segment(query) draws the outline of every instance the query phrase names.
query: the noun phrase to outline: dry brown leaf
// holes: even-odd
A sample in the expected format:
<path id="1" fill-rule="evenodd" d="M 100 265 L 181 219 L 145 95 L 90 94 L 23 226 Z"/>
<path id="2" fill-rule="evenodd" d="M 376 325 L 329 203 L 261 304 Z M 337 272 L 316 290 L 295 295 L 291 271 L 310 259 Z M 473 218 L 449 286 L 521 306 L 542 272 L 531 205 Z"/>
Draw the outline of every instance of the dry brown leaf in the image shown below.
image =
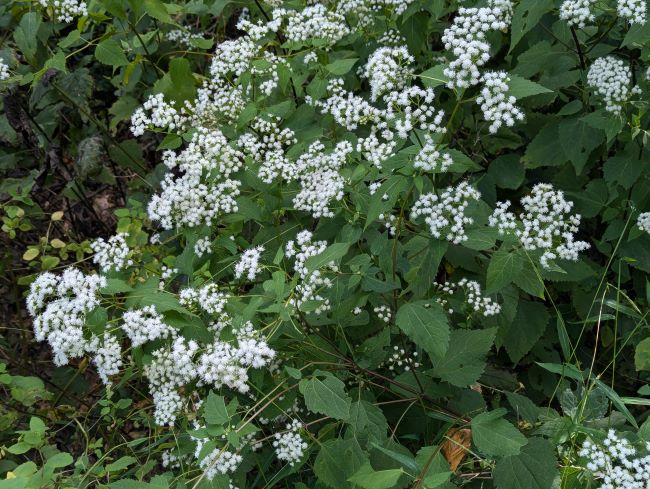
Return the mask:
<path id="1" fill-rule="evenodd" d="M 452 428 L 446 433 L 446 438 L 441 447 L 443 455 L 449 464 L 452 471 L 455 472 L 466 456 L 471 444 L 471 429 L 467 428 L 460 429 Z"/>

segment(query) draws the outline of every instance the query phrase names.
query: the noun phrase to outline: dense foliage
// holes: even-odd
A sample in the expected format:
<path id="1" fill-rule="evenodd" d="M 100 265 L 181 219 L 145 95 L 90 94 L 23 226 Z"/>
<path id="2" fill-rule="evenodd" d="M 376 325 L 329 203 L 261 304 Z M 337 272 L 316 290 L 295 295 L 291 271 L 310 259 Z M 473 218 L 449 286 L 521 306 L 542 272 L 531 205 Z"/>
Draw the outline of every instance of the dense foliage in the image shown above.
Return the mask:
<path id="1" fill-rule="evenodd" d="M 0 335 L 0 488 L 286 488 L 299 489 L 482 488 L 650 488 L 650 422 L 646 422 L 650 379 L 650 152 L 648 141 L 650 78 L 650 31 L 645 0 L 234 0 L 37 0 L 12 0 L 0 4 L 0 173 L 3 329 Z"/>

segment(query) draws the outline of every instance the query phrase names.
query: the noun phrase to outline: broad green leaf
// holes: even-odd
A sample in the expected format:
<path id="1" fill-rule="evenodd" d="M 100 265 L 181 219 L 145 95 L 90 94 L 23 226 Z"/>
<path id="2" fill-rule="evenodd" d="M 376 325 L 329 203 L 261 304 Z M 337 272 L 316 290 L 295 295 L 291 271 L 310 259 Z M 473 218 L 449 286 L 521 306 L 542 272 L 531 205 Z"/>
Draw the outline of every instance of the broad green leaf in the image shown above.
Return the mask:
<path id="1" fill-rule="evenodd" d="M 347 480 L 364 489 L 389 489 L 393 487 L 404 473 L 402 470 L 398 469 L 383 470 L 375 471 L 369 463 L 366 463 L 351 477 Z"/>
<path id="2" fill-rule="evenodd" d="M 350 415 L 351 398 L 345 393 L 345 384 L 335 376 L 328 375 L 322 380 L 317 377 L 313 377 L 309 379 L 302 379 L 299 384 L 299 390 L 303 395 L 306 406 L 311 412 L 321 414 L 337 419 L 348 419 Z"/>
<path id="3" fill-rule="evenodd" d="M 502 417 L 507 413 L 506 409 L 501 408 L 490 412 L 483 413 L 473 418 L 471 423 L 472 433 L 472 439 L 474 443 L 481 452 L 490 456 L 502 456 L 515 455 L 519 454 L 521 449 L 527 442 L 526 437 L 509 422 Z"/>
<path id="4" fill-rule="evenodd" d="M 349 72 L 353 67 L 358 60 L 358 58 L 352 58 L 350 59 L 340 59 L 326 65 L 325 67 L 328 71 L 334 75 L 343 75 Z"/>
<path id="5" fill-rule="evenodd" d="M 314 271 L 328 265 L 329 263 L 334 262 L 345 256 L 350 246 L 350 243 L 334 243 L 326 248 L 322 253 L 308 258 L 305 263 L 306 266 L 309 271 Z"/>
<path id="6" fill-rule="evenodd" d="M 544 93 L 551 93 L 553 91 L 535 82 L 526 79 L 517 75 L 509 75 L 510 79 L 509 86 L 508 95 L 516 97 L 518 99 L 522 99 L 527 97 Z"/>
<path id="7" fill-rule="evenodd" d="M 402 306 L 398 311 L 396 317 L 396 324 L 419 347 L 425 350 L 431 357 L 433 361 L 444 357 L 449 345 L 450 331 L 447 317 L 441 306 L 437 303 L 433 303 L 428 307 L 421 303 L 410 303 Z"/>
<path id="8" fill-rule="evenodd" d="M 595 129 L 579 119 L 570 119 L 561 122 L 559 126 L 559 136 L 560 142 L 567 160 L 573 163 L 577 175 L 581 174 L 589 156 L 593 150 L 605 141 L 604 134 L 601 130 Z"/>
<path id="9" fill-rule="evenodd" d="M 547 441 L 533 436 L 517 455 L 511 455 L 497 461 L 493 474 L 497 489 L 550 489 L 557 474 L 557 464 L 554 447 Z"/>
<path id="10" fill-rule="evenodd" d="M 445 85 L 448 81 L 448 77 L 444 74 L 444 70 L 447 65 L 442 64 L 432 67 L 416 76 L 422 79 L 422 84 L 426 87 L 430 88 L 434 88 L 438 86 Z"/>
<path id="11" fill-rule="evenodd" d="M 144 8 L 148 15 L 162 22 L 167 23 L 171 23 L 173 22 L 163 2 L 159 0 L 144 0 L 143 3 Z"/>
<path id="12" fill-rule="evenodd" d="M 130 64 L 121 46 L 116 40 L 109 38 L 99 43 L 95 50 L 95 56 L 101 63 L 115 67 L 124 66 Z"/>
<path id="13" fill-rule="evenodd" d="M 515 7 L 512 20 L 512 25 L 510 30 L 511 34 L 510 51 L 514 49 L 522 38 L 532 29 L 538 24 L 544 14 L 550 11 L 554 8 L 554 4 L 552 0 L 521 0 Z"/>
<path id="14" fill-rule="evenodd" d="M 513 322 L 506 326 L 501 327 L 498 334 L 500 340 L 514 363 L 518 363 L 531 349 L 535 345 L 546 329 L 550 317 L 546 307 L 542 304 L 536 302 L 520 301 L 517 308 L 517 313 Z"/>
<path id="15" fill-rule="evenodd" d="M 434 365 L 433 374 L 453 385 L 460 387 L 466 387 L 476 382 L 483 372 L 486 364 L 485 358 L 493 344 L 496 333 L 496 328 L 481 330 L 455 330 L 451 331 L 449 347 L 444 357 Z"/>
<path id="16" fill-rule="evenodd" d="M 231 419 L 226 407 L 224 397 L 217 395 L 211 391 L 206 400 L 204 406 L 204 418 L 207 424 L 222 425 Z"/>
<path id="17" fill-rule="evenodd" d="M 187 58 L 175 58 L 170 61 L 169 70 L 172 86 L 172 92 L 167 95 L 177 103 L 187 100 L 193 100 L 196 94 L 195 83 L 190 64 Z"/>
<path id="18" fill-rule="evenodd" d="M 363 464 L 368 462 L 368 458 L 362 450 L 355 438 L 343 439 L 334 438 L 323 442 L 314 463 L 314 472 L 321 483 L 331 489 L 354 489 L 354 485 L 347 480 L 352 476 L 361 468 Z"/>
<path id="19" fill-rule="evenodd" d="M 107 464 L 105 468 L 107 472 L 116 472 L 121 471 L 127 468 L 138 461 L 135 457 L 129 456 L 123 456 L 114 462 Z"/>
<path id="20" fill-rule="evenodd" d="M 637 371 L 650 370 L 650 338 L 645 338 L 640 342 L 636 345 L 634 358 L 635 366 Z"/>
<path id="21" fill-rule="evenodd" d="M 486 293 L 491 294 L 500 290 L 511 283 L 523 270 L 525 263 L 521 256 L 516 251 L 510 251 L 503 248 L 494 253 L 491 258 L 487 269 L 486 282 Z"/>
<path id="22" fill-rule="evenodd" d="M 23 54 L 29 58 L 32 58 L 36 53 L 38 42 L 38 31 L 41 25 L 42 21 L 40 13 L 32 11 L 24 14 L 21 19 L 18 26 L 14 32 L 14 40 L 17 46 Z"/>

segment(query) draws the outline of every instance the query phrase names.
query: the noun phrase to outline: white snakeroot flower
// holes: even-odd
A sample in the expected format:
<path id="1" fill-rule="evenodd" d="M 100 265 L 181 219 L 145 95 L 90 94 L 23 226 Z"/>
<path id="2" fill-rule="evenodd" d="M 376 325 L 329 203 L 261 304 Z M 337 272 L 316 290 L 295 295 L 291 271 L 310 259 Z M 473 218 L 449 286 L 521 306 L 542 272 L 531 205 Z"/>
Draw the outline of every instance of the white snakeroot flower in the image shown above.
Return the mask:
<path id="1" fill-rule="evenodd" d="M 285 34 L 287 40 L 300 43 L 311 42 L 316 39 L 326 41 L 328 45 L 333 45 L 341 39 L 350 33 L 344 16 L 338 13 L 332 11 L 328 11 L 325 5 L 318 3 L 313 5 L 309 5 L 300 12 L 277 9 L 272 13 L 274 17 L 282 16 L 287 19 L 287 23 Z"/>
<path id="2" fill-rule="evenodd" d="M 102 238 L 98 238 L 89 245 L 95 253 L 93 257 L 93 262 L 99 266 L 101 270 L 105 273 L 112 270 L 119 271 L 129 266 L 133 266 L 133 261 L 130 257 L 131 251 L 126 242 L 127 233 L 119 233 L 109 238 L 107 242 Z"/>
<path id="3" fill-rule="evenodd" d="M 105 334 L 103 338 L 95 337 L 92 338 L 86 348 L 86 352 L 94 353 L 93 362 L 97 369 L 99 376 L 104 384 L 110 384 L 109 377 L 118 373 L 123 362 L 121 357 L 122 351 L 121 347 L 116 337 L 110 334 Z"/>
<path id="4" fill-rule="evenodd" d="M 255 330 L 251 322 L 247 321 L 241 328 L 234 330 L 237 340 L 237 347 L 234 351 L 234 356 L 241 365 L 256 368 L 261 368 L 270 365 L 276 355 L 275 351 L 269 347 L 266 341 L 260 338 L 260 334 Z"/>
<path id="5" fill-rule="evenodd" d="M 177 414 L 183 407 L 185 403 L 176 390 L 190 382 L 197 377 L 197 369 L 193 359 L 199 348 L 198 344 L 192 340 L 188 341 L 181 337 L 175 338 L 171 347 L 163 347 L 153 352 L 153 361 L 143 368 L 149 382 L 149 389 L 152 395 L 155 408 L 153 417 L 158 425 L 172 425 L 176 418 Z"/>
<path id="6" fill-rule="evenodd" d="M 294 420 L 286 426 L 286 432 L 274 434 L 273 446 L 275 450 L 278 460 L 289 463 L 290 466 L 293 466 L 301 460 L 308 445 L 302 438 L 299 432 L 301 424 L 298 420 Z"/>
<path id="7" fill-rule="evenodd" d="M 486 39 L 487 32 L 497 30 L 504 30 L 509 27 L 512 17 L 512 2 L 508 0 L 490 0 L 487 7 L 477 8 L 470 8 L 460 7 L 452 25 L 444 31 L 442 38 L 446 50 L 450 51 L 454 58 L 444 70 L 444 74 L 450 79 L 446 85 L 450 88 L 465 88 L 480 83 L 481 76 L 479 68 L 486 64 L 490 57 L 490 45 Z"/>
<path id="8" fill-rule="evenodd" d="M 238 208 L 235 200 L 239 193 L 240 182 L 229 177 L 242 168 L 243 162 L 243 154 L 230 146 L 228 140 L 220 131 L 198 128 L 187 148 L 180 152 L 166 151 L 163 156 L 163 162 L 171 170 L 177 169 L 181 174 L 177 176 L 171 172 L 167 173 L 162 183 L 162 192 L 153 196 L 148 205 L 148 214 L 151 219 L 159 222 L 164 229 L 172 229 L 176 226 L 194 227 L 202 224 L 211 225 L 219 215 L 236 212 Z"/>
<path id="9" fill-rule="evenodd" d="M 200 257 L 211 249 L 212 244 L 212 240 L 208 237 L 204 237 L 197 240 L 194 246 L 194 251 L 197 256 Z"/>
<path id="10" fill-rule="evenodd" d="M 261 272 L 259 262 L 261 255 L 264 251 L 264 246 L 258 246 L 247 250 L 243 253 L 240 259 L 235 266 L 234 274 L 235 278 L 239 279 L 243 277 L 246 272 L 246 278 L 251 281 L 255 279 L 256 275 Z"/>
<path id="11" fill-rule="evenodd" d="M 207 313 L 213 315 L 219 316 L 224 314 L 225 307 L 228 297 L 226 294 L 219 291 L 218 284 L 214 283 L 209 283 L 199 289 L 187 288 L 180 291 L 179 298 L 180 304 L 186 307 L 192 307 L 197 306 Z"/>
<path id="12" fill-rule="evenodd" d="M 414 167 L 427 172 L 438 173 L 442 173 L 446 172 L 453 162 L 452 158 L 449 153 L 438 151 L 438 144 L 434 142 L 430 135 L 426 134 L 425 137 L 424 144 L 422 148 L 416 156 L 414 160 Z"/>
<path id="13" fill-rule="evenodd" d="M 397 231 L 397 226 L 396 228 L 397 220 L 397 216 L 390 214 L 387 215 L 382 213 L 378 215 L 378 220 L 383 223 L 391 236 L 395 236 Z"/>
<path id="14" fill-rule="evenodd" d="M 309 230 L 303 230 L 297 234 L 296 240 L 290 240 L 286 245 L 285 255 L 289 258 L 295 257 L 294 270 L 301 279 L 295 289 L 296 295 L 290 299 L 290 304 L 295 307 L 299 307 L 304 303 L 308 301 L 315 301 L 320 302 L 320 304 L 313 313 L 318 314 L 323 313 L 331 308 L 329 300 L 322 297 L 318 292 L 321 289 L 331 288 L 333 283 L 330 278 L 323 276 L 323 272 L 328 270 L 334 272 L 338 272 L 338 267 L 332 261 L 321 269 L 315 270 L 310 272 L 306 266 L 307 259 L 313 256 L 316 256 L 324 252 L 327 247 L 327 242 L 323 240 L 316 241 L 312 241 L 313 235 Z"/>
<path id="15" fill-rule="evenodd" d="M 4 81 L 10 77 L 9 68 L 8 64 L 6 64 L 1 58 L 0 60 L 0 81 Z"/>
<path id="16" fill-rule="evenodd" d="M 383 94 L 403 89 L 411 80 L 413 74 L 413 70 L 409 65 L 414 62 L 414 58 L 403 45 L 400 47 L 381 47 L 373 52 L 368 61 L 363 72 L 363 76 L 368 79 L 371 89 L 371 98 L 374 102 Z"/>
<path id="17" fill-rule="evenodd" d="M 185 30 L 177 29 L 169 31 L 166 35 L 167 39 L 172 42 L 177 42 L 185 47 L 192 47 L 192 40 L 203 40 L 204 38 L 202 34 L 198 33 L 193 33 L 189 31 Z"/>
<path id="18" fill-rule="evenodd" d="M 647 0 L 617 0 L 617 12 L 619 16 L 627 19 L 630 24 L 638 24 L 642 25 L 646 23 Z"/>
<path id="19" fill-rule="evenodd" d="M 600 484 L 597 489 L 647 489 L 650 483 L 650 443 L 645 443 L 643 447 L 644 455 L 626 439 L 618 436 L 614 430 L 610 429 L 605 440 L 597 443 L 590 439 L 586 439 L 577 455 L 586 459 L 586 469 L 591 472 Z"/>
<path id="20" fill-rule="evenodd" d="M 331 153 L 325 153 L 325 147 L 319 140 L 310 145 L 306 153 L 302 155 L 296 162 L 288 167 L 284 177 L 290 181 L 295 179 L 299 181 L 301 188 L 298 194 L 294 197 L 293 202 L 296 209 L 310 212 L 314 218 L 325 217 L 333 217 L 334 213 L 329 209 L 329 205 L 332 200 L 340 201 L 343 197 L 344 182 L 343 178 L 339 173 L 339 169 L 343 167 L 347 160 L 348 155 L 353 151 L 352 145 L 347 141 L 342 141 L 338 143 Z"/>
<path id="21" fill-rule="evenodd" d="M 481 287 L 479 283 L 475 281 L 464 278 L 456 283 L 446 282 L 443 284 L 433 283 L 441 292 L 450 295 L 454 294 L 459 289 L 464 290 L 466 297 L 466 302 L 474 312 L 478 312 L 487 317 L 496 315 L 501 312 L 501 306 L 490 298 L 482 295 Z M 447 299 L 438 300 L 443 306 L 447 304 Z M 451 309 L 449 312 L 453 312 Z"/>
<path id="22" fill-rule="evenodd" d="M 500 234 L 513 232 L 518 237 L 524 248 L 529 251 L 539 250 L 544 251 L 539 261 L 544 268 L 549 268 L 549 261 L 558 258 L 577 262 L 580 252 L 590 248 L 589 243 L 575 240 L 575 233 L 579 230 L 581 215 L 571 215 L 574 203 L 566 200 L 562 191 L 556 191 L 551 184 L 540 183 L 533 187 L 531 194 L 522 198 L 521 203 L 523 211 L 519 216 L 521 227 L 517 226 L 514 214 L 507 211 L 510 202 L 497 203 L 497 207 L 489 221 L 489 225 L 498 228 Z"/>
<path id="23" fill-rule="evenodd" d="M 650 212 L 644 212 L 646 213 L 641 213 L 638 217 L 637 221 L 637 225 L 640 230 L 650 234 Z"/>
<path id="24" fill-rule="evenodd" d="M 595 16 L 592 11 L 593 7 L 597 0 L 565 0 L 560 7 L 560 18 L 567 21 L 568 25 L 580 28 L 584 28 L 587 23 L 591 23 L 595 20 Z"/>
<path id="25" fill-rule="evenodd" d="M 389 323 L 392 316 L 392 313 L 389 307 L 385 305 L 381 305 L 373 308 L 373 312 L 376 313 L 379 319 L 386 323 Z"/>
<path id="26" fill-rule="evenodd" d="M 162 338 L 174 337 L 176 333 L 175 329 L 165 323 L 162 315 L 158 313 L 153 305 L 149 305 L 140 309 L 130 310 L 125 312 L 122 317 L 121 329 L 124 331 L 130 340 L 133 347 L 137 347 L 142 345 L 147 342 Z"/>
<path id="27" fill-rule="evenodd" d="M 403 348 L 394 345 L 392 352 L 384 363 L 387 364 L 388 368 L 391 372 L 395 372 L 396 375 L 402 372 L 397 371 L 403 367 L 403 371 L 409 371 L 413 368 L 417 368 L 421 365 L 418 361 L 418 352 L 414 350 L 411 354 Z"/>
<path id="28" fill-rule="evenodd" d="M 516 121 L 523 121 L 524 115 L 520 108 L 515 105 L 516 101 L 516 97 L 507 95 L 510 79 L 506 72 L 485 72 L 482 77 L 483 87 L 477 101 L 480 106 L 486 121 L 491 121 L 489 132 L 493 134 L 497 132 L 500 127 L 504 125 L 508 127 L 513 127 Z"/>
<path id="29" fill-rule="evenodd" d="M 131 132 L 136 136 L 142 136 L 147 129 L 154 128 L 172 131 L 183 128 L 187 122 L 187 117 L 180 114 L 172 105 L 165 101 L 162 92 L 151 96 L 144 103 L 144 104 L 135 111 L 131 118 Z"/>
<path id="30" fill-rule="evenodd" d="M 77 0 L 38 0 L 42 7 L 46 8 L 51 7 L 56 18 L 60 22 L 71 23 L 74 19 L 74 17 L 88 15 L 87 6 L 86 2 Z"/>
<path id="31" fill-rule="evenodd" d="M 206 478 L 211 481 L 217 474 L 226 474 L 234 472 L 242 462 L 243 457 L 237 453 L 226 450 L 223 448 L 216 448 L 203 459 L 199 463 L 200 468 L 204 469 Z"/>
<path id="32" fill-rule="evenodd" d="M 304 64 L 309 64 L 317 61 L 318 57 L 317 53 L 312 51 L 313 52 L 310 52 L 305 55 L 303 60 Z"/>
<path id="33" fill-rule="evenodd" d="M 630 94 L 630 87 L 632 79 L 631 71 L 629 67 L 624 61 L 612 56 L 605 56 L 595 60 L 588 71 L 587 78 L 588 84 L 594 88 L 596 92 L 605 102 L 607 111 L 619 113 L 622 105 L 628 98 Z"/>
<path id="34" fill-rule="evenodd" d="M 350 131 L 356 130 L 360 125 L 364 125 L 370 122 L 378 123 L 381 119 L 381 111 L 373 106 L 363 98 L 351 92 L 346 91 L 343 87 L 344 83 L 341 78 L 335 78 L 328 83 L 327 90 L 330 95 L 327 99 L 311 102 L 312 104 L 321 109 L 321 113 L 328 113 L 332 115 L 337 123 Z"/>
<path id="35" fill-rule="evenodd" d="M 108 284 L 104 277 L 97 275 L 86 275 L 74 268 L 68 267 L 60 276 L 47 272 L 38 276 L 31 285 L 27 300 L 27 308 L 33 319 L 33 326 L 36 340 L 40 342 L 47 341 L 52 349 L 55 365 L 60 366 L 68 364 L 70 358 L 79 358 L 87 352 L 92 351 L 99 347 L 99 342 L 93 345 L 84 338 L 84 327 L 87 314 L 99 305 L 100 296 L 99 291 Z M 99 357 L 98 362 L 103 361 Z"/>
<path id="36" fill-rule="evenodd" d="M 481 195 L 479 191 L 470 186 L 468 182 L 462 182 L 455 187 L 447 187 L 440 196 L 433 193 L 421 195 L 415 203 L 411 213 L 411 219 L 415 220 L 420 216 L 425 216 L 425 222 L 429 225 L 432 235 L 437 238 L 443 238 L 455 244 L 459 244 L 468 239 L 464 227 L 474 223 L 473 218 L 466 216 L 465 211 L 471 201 L 478 201 Z"/>

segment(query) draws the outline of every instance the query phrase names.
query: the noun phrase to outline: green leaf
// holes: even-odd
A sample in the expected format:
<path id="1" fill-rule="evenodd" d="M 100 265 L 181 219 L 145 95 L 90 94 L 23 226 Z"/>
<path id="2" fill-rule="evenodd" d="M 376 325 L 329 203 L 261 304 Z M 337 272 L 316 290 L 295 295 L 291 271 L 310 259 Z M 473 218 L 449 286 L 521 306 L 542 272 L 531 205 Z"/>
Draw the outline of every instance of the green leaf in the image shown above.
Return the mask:
<path id="1" fill-rule="evenodd" d="M 509 75 L 510 79 L 507 95 L 516 97 L 518 99 L 522 99 L 527 97 L 544 93 L 552 93 L 553 91 L 535 82 L 526 79 L 517 75 Z"/>
<path id="2" fill-rule="evenodd" d="M 646 338 L 636 345 L 634 358 L 635 366 L 637 371 L 650 370 L 650 338 Z"/>
<path id="3" fill-rule="evenodd" d="M 144 8 L 148 15 L 162 22 L 167 23 L 171 23 L 173 22 L 163 2 L 159 0 L 144 0 L 143 4 Z"/>
<path id="4" fill-rule="evenodd" d="M 502 326 L 499 331 L 499 337 L 507 352 L 513 362 L 518 363 L 531 349 L 535 345 L 546 329 L 550 317 L 544 305 L 536 302 L 520 301 L 517 308 L 517 313 L 513 322 L 506 326 Z"/>
<path id="5" fill-rule="evenodd" d="M 327 265 L 331 262 L 335 262 L 344 256 L 347 252 L 350 246 L 350 243 L 334 243 L 326 248 L 323 252 L 317 255 L 309 257 L 306 261 L 305 264 L 308 270 L 312 272 L 321 268 Z"/>
<path id="6" fill-rule="evenodd" d="M 527 442 L 527 438 L 509 422 L 502 417 L 507 413 L 506 409 L 502 408 L 496 410 L 480 414 L 472 419 L 471 425 L 473 442 L 482 453 L 492 456 L 502 456 L 515 455 L 519 454 L 521 449 Z"/>
<path id="7" fill-rule="evenodd" d="M 313 377 L 309 379 L 302 379 L 299 383 L 299 390 L 303 394 L 306 406 L 311 412 L 325 415 L 337 419 L 348 419 L 350 415 L 351 398 L 345 393 L 345 384 L 337 378 L 331 375 L 326 375 L 323 381 L 317 377 Z"/>
<path id="8" fill-rule="evenodd" d="M 368 460 L 358 443 L 353 437 L 345 440 L 341 439 L 332 439 L 328 440 L 323 443 L 314 463 L 314 471 L 320 482 L 332 489 L 353 489 L 354 485 L 348 481 L 348 478 L 354 475 Z"/>
<path id="9" fill-rule="evenodd" d="M 558 144 L 559 136 L 557 122 L 551 122 L 539 131 L 535 137 L 528 146 L 522 159 L 525 163 L 527 168 L 536 168 L 546 166 L 559 166 L 566 162 L 567 158 L 561 144 Z"/>
<path id="10" fill-rule="evenodd" d="M 221 425 L 229 421 L 230 419 L 225 403 L 224 397 L 217 395 L 211 391 L 208 396 L 205 402 L 204 413 L 204 418 L 206 423 L 214 425 Z"/>
<path id="11" fill-rule="evenodd" d="M 114 462 L 107 464 L 105 468 L 107 472 L 116 472 L 121 471 L 127 468 L 138 461 L 135 457 L 129 456 L 123 456 Z"/>
<path id="12" fill-rule="evenodd" d="M 510 51 L 512 51 L 523 37 L 527 33 L 537 25 L 544 14 L 552 10 L 554 6 L 553 0 L 521 0 L 516 6 L 513 13 L 512 26 L 510 30 L 511 34 Z"/>
<path id="13" fill-rule="evenodd" d="M 557 463 L 553 447 L 548 441 L 535 437 L 529 440 L 527 445 L 522 448 L 521 453 L 503 458 L 497 462 L 493 475 L 497 489 L 550 489 L 557 474 Z"/>
<path id="14" fill-rule="evenodd" d="M 393 207 L 398 198 L 400 193 L 408 188 L 408 180 L 404 177 L 400 175 L 393 175 L 388 178 L 383 183 L 370 198 L 368 206 L 366 221 L 364 229 L 377 220 L 380 214 Z M 387 199 L 382 198 L 386 195 Z"/>
<path id="15" fill-rule="evenodd" d="M 524 267 L 524 261 L 518 253 L 502 248 L 494 253 L 491 258 L 488 266 L 486 278 L 486 293 L 491 294 L 500 290 L 511 283 L 518 274 L 519 276 Z"/>
<path id="16" fill-rule="evenodd" d="M 29 58 L 32 58 L 36 53 L 38 42 L 38 31 L 42 22 L 40 13 L 36 12 L 29 12 L 22 16 L 18 26 L 15 30 L 14 35 L 14 40 L 17 46 L 23 54 Z"/>
<path id="17" fill-rule="evenodd" d="M 110 38 L 99 43 L 95 50 L 95 56 L 97 60 L 104 64 L 116 67 L 128 65 L 129 62 L 120 45 L 116 40 Z"/>
<path id="18" fill-rule="evenodd" d="M 607 159 L 603 167 L 605 180 L 609 183 L 617 183 L 627 189 L 631 188 L 637 181 L 642 173 L 648 172 L 648 166 L 647 162 L 638 158 L 632 150 L 619 153 Z"/>
<path id="19" fill-rule="evenodd" d="M 410 303 L 402 306 L 398 311 L 396 317 L 396 325 L 413 340 L 417 346 L 425 350 L 431 357 L 433 361 L 443 358 L 448 348 L 449 343 L 450 333 L 447 317 L 439 304 L 433 303 L 427 308 L 421 303 Z"/>
<path id="20" fill-rule="evenodd" d="M 451 331 L 449 347 L 444 357 L 434 365 L 433 374 L 453 385 L 460 387 L 465 387 L 475 383 L 484 371 L 486 362 L 485 357 L 492 346 L 496 335 L 496 328 L 481 330 L 455 330 Z"/>
<path id="21" fill-rule="evenodd" d="M 353 67 L 358 60 L 358 58 L 352 58 L 350 59 L 340 59 L 326 65 L 325 68 L 331 73 L 335 75 L 343 75 L 349 72 Z"/>
<path id="22" fill-rule="evenodd" d="M 573 163 L 577 175 L 581 174 L 589 156 L 593 150 L 605 141 L 604 134 L 601 130 L 595 129 L 579 119 L 569 119 L 561 122 L 559 126 L 559 139 L 565 155 L 567 159 Z"/>
<path id="23" fill-rule="evenodd" d="M 195 83 L 190 64 L 188 58 L 175 58 L 170 61 L 169 72 L 172 84 L 172 92 L 167 95 L 176 102 L 181 102 L 187 100 L 193 100 L 196 94 Z"/>
<path id="24" fill-rule="evenodd" d="M 367 462 L 351 477 L 347 480 L 364 489 L 390 489 L 395 485 L 404 472 L 400 469 L 394 469 L 375 471 L 370 464 Z"/>
<path id="25" fill-rule="evenodd" d="M 129 292 L 135 290 L 127 283 L 121 279 L 114 278 L 107 279 L 107 285 L 101 289 L 101 294 L 116 294 Z"/>
<path id="26" fill-rule="evenodd" d="M 444 85 L 448 82 L 448 77 L 444 74 L 444 70 L 447 65 L 441 64 L 433 67 L 421 73 L 417 76 L 422 79 L 422 83 L 425 87 L 430 88 L 434 88 L 439 86 Z"/>

